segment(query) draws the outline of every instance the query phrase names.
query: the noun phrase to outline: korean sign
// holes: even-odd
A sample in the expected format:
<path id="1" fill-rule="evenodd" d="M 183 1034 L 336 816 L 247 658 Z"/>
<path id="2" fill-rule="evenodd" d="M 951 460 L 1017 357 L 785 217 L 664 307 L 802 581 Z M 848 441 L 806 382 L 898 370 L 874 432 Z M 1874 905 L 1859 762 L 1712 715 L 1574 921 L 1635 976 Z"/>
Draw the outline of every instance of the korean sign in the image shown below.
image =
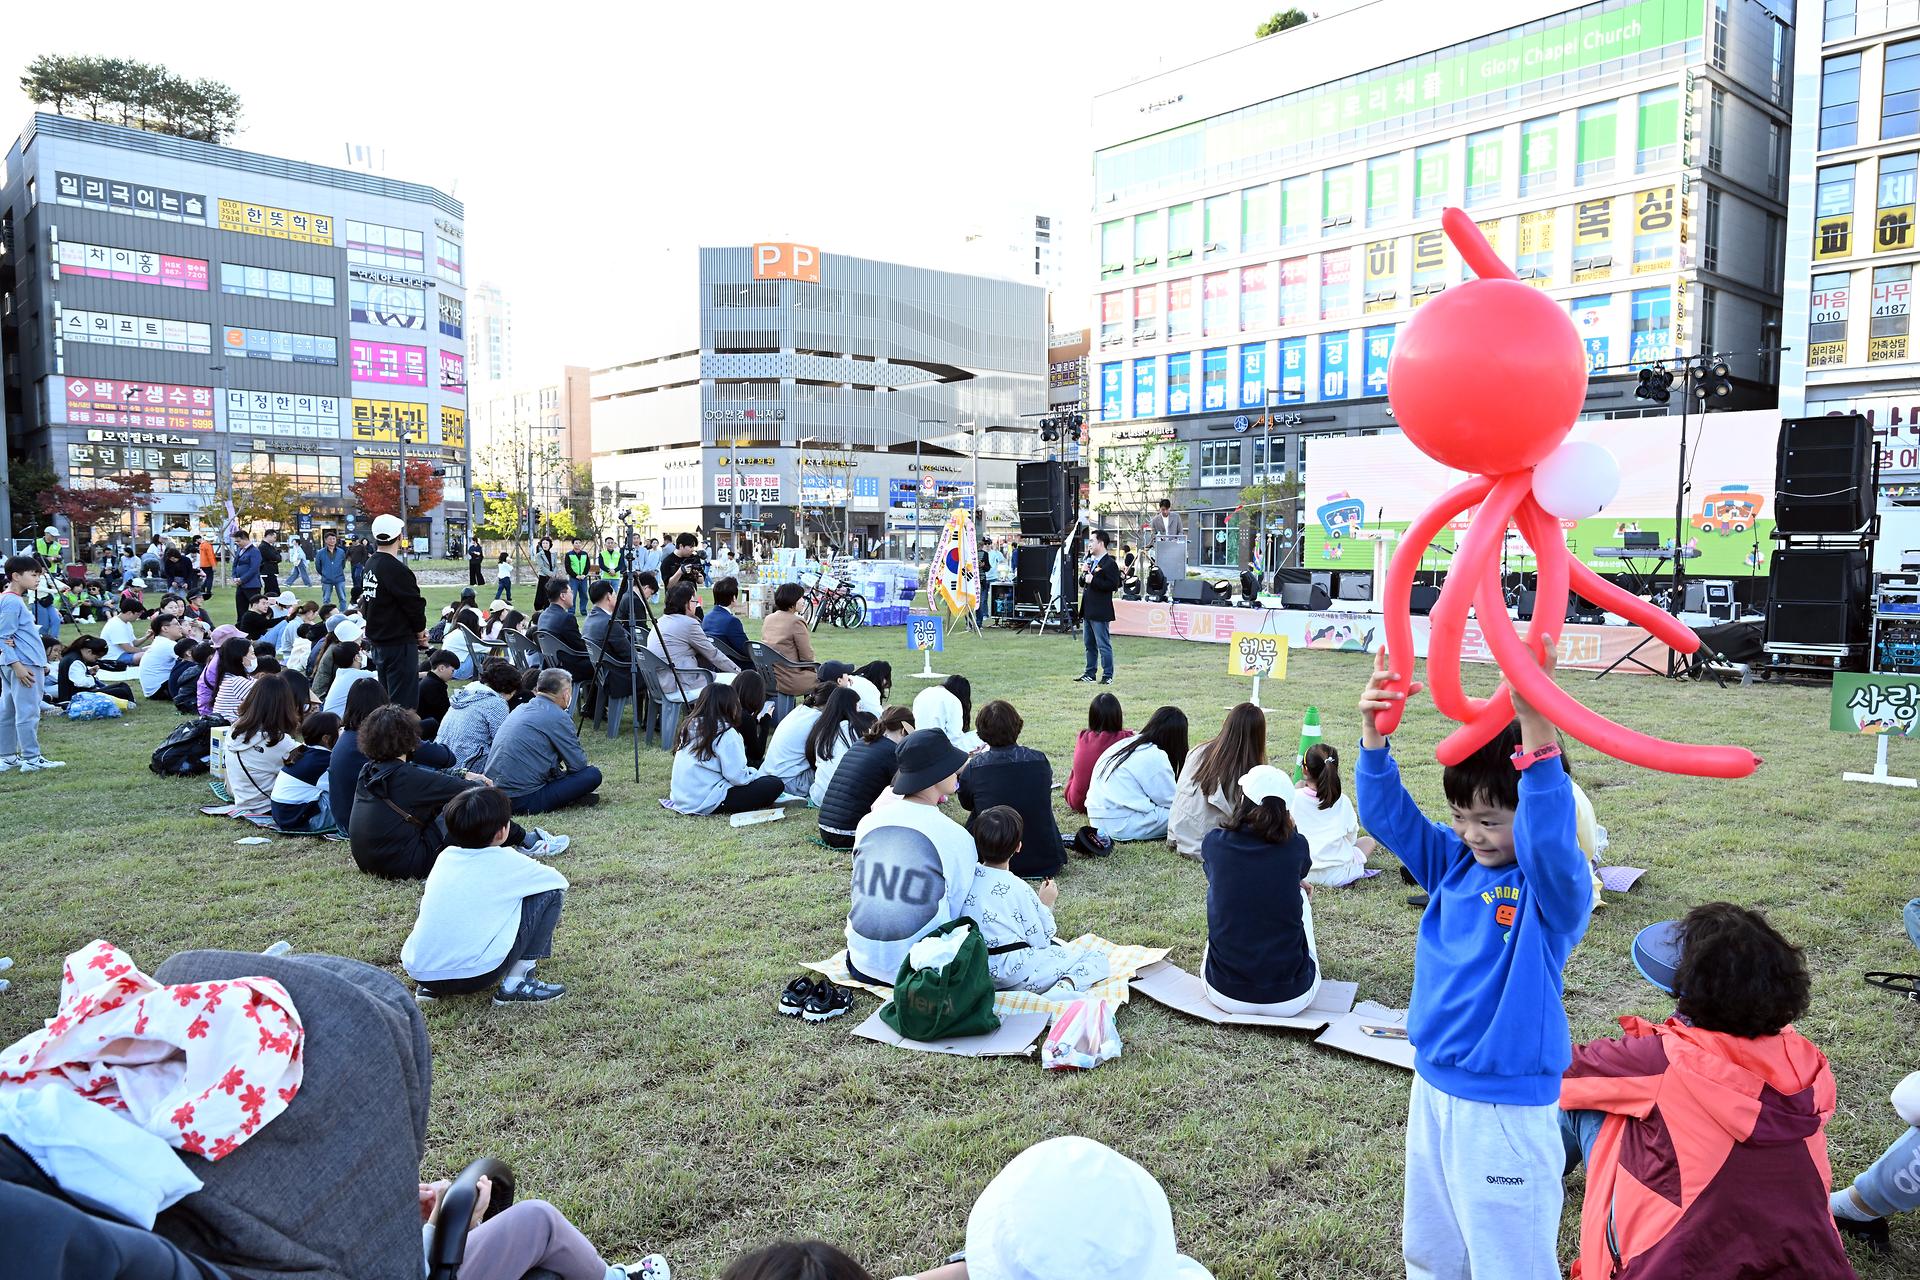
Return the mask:
<path id="1" fill-rule="evenodd" d="M 66 422 L 71 425 L 132 427 L 142 429 L 211 431 L 216 428 L 213 391 L 208 387 L 155 383 L 134 383 L 100 379 L 70 378 L 64 382 Z"/>
<path id="2" fill-rule="evenodd" d="M 461 301 L 449 295 L 443 294 L 439 296 L 439 331 L 444 336 L 457 339 L 463 338 L 463 307 Z"/>
<path id="3" fill-rule="evenodd" d="M 464 448 L 466 444 L 466 435 L 465 410 L 450 406 L 442 406 L 440 411 L 441 421 L 441 443 L 448 448 Z"/>
<path id="4" fill-rule="evenodd" d="M 1854 734 L 1913 737 L 1920 722 L 1920 677 L 1905 675 L 1839 673 L 1834 676 L 1830 709 L 1830 727 L 1833 731 Z"/>
<path id="5" fill-rule="evenodd" d="M 464 357 L 458 353 L 442 350 L 438 354 L 439 376 L 439 385 L 442 390 L 451 394 L 464 397 L 467 392 L 467 383 L 464 371 Z"/>
<path id="6" fill-rule="evenodd" d="M 200 354 L 210 354 L 210 325 L 127 314 L 86 311 L 66 307 L 60 314 L 60 335 L 65 341 Z"/>
<path id="7" fill-rule="evenodd" d="M 909 651 L 944 652 L 944 633 L 941 619 L 936 615 L 910 615 L 907 630 L 907 647 Z"/>
<path id="8" fill-rule="evenodd" d="M 776 473 L 744 473 L 738 476 L 740 486 L 737 497 L 733 494 L 734 475 L 730 472 L 722 472 L 716 476 L 716 502 L 725 504 L 736 501 L 741 504 L 763 503 L 776 504 L 781 501 L 780 476 Z"/>
<path id="9" fill-rule="evenodd" d="M 55 172 L 55 202 L 173 221 L 206 224 L 206 201 L 204 195 L 87 175 Z"/>
<path id="10" fill-rule="evenodd" d="M 110 246 L 62 240 L 57 245 L 60 272 L 128 282 L 203 290 L 209 289 L 208 262 L 202 260 Z"/>
<path id="11" fill-rule="evenodd" d="M 426 351 L 424 347 L 354 339 L 349 340 L 349 360 L 352 381 L 423 387 L 427 386 L 426 365 Z"/>
<path id="12" fill-rule="evenodd" d="M 410 441 L 424 441 L 427 423 L 427 407 L 424 403 L 381 400 L 354 399 L 352 403 L 352 439 L 364 441 L 397 441 L 399 430 L 408 431 Z"/>
<path id="13" fill-rule="evenodd" d="M 330 246 L 334 244 L 334 223 L 330 215 L 291 210 L 223 198 L 218 201 L 218 224 L 221 229 L 306 243 Z"/>
<path id="14" fill-rule="evenodd" d="M 266 434 L 331 439 L 341 436 L 340 401 L 337 397 L 295 393 L 231 389 L 226 392 L 226 428 L 229 433 L 257 432 Z"/>
<path id="15" fill-rule="evenodd" d="M 1228 671 L 1230 675 L 1285 679 L 1289 644 L 1286 635 L 1265 634 L 1235 631 L 1231 636 L 1228 648 Z"/>
<path id="16" fill-rule="evenodd" d="M 337 365 L 337 340 L 331 336 L 315 335 L 236 327 L 223 330 L 223 351 L 226 356 L 310 364 Z"/>

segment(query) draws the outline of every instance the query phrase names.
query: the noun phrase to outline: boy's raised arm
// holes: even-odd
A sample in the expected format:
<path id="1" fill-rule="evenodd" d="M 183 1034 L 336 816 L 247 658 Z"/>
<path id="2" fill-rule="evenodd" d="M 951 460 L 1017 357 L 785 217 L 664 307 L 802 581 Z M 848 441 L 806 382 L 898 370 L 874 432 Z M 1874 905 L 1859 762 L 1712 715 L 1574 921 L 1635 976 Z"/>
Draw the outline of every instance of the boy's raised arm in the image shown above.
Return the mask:
<path id="1" fill-rule="evenodd" d="M 1362 750 L 1356 772 L 1357 806 L 1362 823 L 1400 859 L 1423 888 L 1429 888 L 1441 877 L 1458 841 L 1427 819 L 1404 788 L 1386 737 L 1378 732 L 1375 716 L 1406 696 L 1388 686 L 1395 674 L 1387 671 L 1385 651 L 1378 652 L 1373 672 L 1358 704 L 1363 723 Z M 1416 682 L 1409 691 L 1417 692 L 1420 687 Z"/>

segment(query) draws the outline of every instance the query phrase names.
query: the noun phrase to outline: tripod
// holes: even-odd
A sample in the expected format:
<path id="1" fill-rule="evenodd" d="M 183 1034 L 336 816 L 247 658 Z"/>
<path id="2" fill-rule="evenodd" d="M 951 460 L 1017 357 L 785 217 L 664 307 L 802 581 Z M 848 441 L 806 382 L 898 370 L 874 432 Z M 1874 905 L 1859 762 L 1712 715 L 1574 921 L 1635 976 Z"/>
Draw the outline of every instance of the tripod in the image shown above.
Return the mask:
<path id="1" fill-rule="evenodd" d="M 622 512 L 623 541 L 620 584 L 616 595 L 615 618 L 625 627 L 631 656 L 627 665 L 633 687 L 630 695 L 635 705 L 632 735 L 632 759 L 635 783 L 639 782 L 639 762 L 643 715 L 658 713 L 658 709 L 643 710 L 641 704 L 643 690 L 638 655 L 641 631 L 637 627 L 636 607 L 646 620 L 648 635 L 654 631 L 659 623 L 642 593 L 634 567 L 633 532 L 630 513 Z M 606 700 L 606 674 L 610 665 L 609 646 L 603 644 L 595 674 L 596 696 Z M 684 707 L 685 692 L 677 667 L 668 662 Z"/>

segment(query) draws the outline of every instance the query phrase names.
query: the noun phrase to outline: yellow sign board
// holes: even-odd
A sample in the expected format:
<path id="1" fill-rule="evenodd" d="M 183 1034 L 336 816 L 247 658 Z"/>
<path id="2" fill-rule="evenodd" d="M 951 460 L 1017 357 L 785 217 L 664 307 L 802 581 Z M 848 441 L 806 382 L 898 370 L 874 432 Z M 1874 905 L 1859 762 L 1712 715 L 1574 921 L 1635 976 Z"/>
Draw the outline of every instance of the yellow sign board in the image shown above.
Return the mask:
<path id="1" fill-rule="evenodd" d="M 1908 337 L 1903 335 L 1881 337 L 1869 337 L 1868 362 L 1903 361 L 1907 358 L 1908 346 Z"/>
<path id="2" fill-rule="evenodd" d="M 1911 204 L 1878 209 L 1875 222 L 1873 251 L 1877 253 L 1910 249 L 1914 246 L 1916 205 Z"/>
<path id="3" fill-rule="evenodd" d="M 456 407 L 444 406 L 440 409 L 442 429 L 441 444 L 451 448 L 464 448 L 466 444 L 466 436 L 465 411 Z"/>
<path id="4" fill-rule="evenodd" d="M 1230 675 L 1272 679 L 1285 679 L 1289 646 L 1288 636 L 1236 631 L 1231 635 L 1228 647 L 1228 670 Z"/>
<path id="5" fill-rule="evenodd" d="M 354 399 L 352 403 L 352 440 L 397 442 L 401 428 L 409 432 L 409 442 L 426 443 L 427 405 L 423 403 Z"/>
<path id="6" fill-rule="evenodd" d="M 1815 227 L 1813 259 L 1817 261 L 1847 257 L 1852 253 L 1852 229 L 1853 219 L 1851 213 L 1816 218 Z"/>
<path id="7" fill-rule="evenodd" d="M 1579 202 L 1575 207 L 1575 247 L 1606 246 L 1611 244 L 1613 236 L 1612 198 Z"/>
<path id="8" fill-rule="evenodd" d="M 1847 344 L 1846 340 L 1842 340 L 1811 343 L 1808 349 L 1808 364 L 1809 368 L 1843 364 L 1846 362 Z"/>
<path id="9" fill-rule="evenodd" d="M 218 201 L 218 222 L 220 229 L 314 244 L 331 246 L 334 242 L 334 223 L 330 215 L 285 209 L 223 198 Z"/>

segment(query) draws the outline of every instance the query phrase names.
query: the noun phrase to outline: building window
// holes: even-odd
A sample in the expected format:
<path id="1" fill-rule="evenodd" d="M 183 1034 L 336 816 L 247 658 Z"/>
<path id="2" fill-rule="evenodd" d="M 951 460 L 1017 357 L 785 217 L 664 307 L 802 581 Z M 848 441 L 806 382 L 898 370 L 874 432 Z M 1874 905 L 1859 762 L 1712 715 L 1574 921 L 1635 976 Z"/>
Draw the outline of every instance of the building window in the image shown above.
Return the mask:
<path id="1" fill-rule="evenodd" d="M 1252 441 L 1252 483 L 1257 484 L 1282 481 L 1287 474 L 1286 459 L 1286 437 L 1265 433 Z"/>
<path id="2" fill-rule="evenodd" d="M 1209 258 L 1238 251 L 1238 196 L 1234 192 L 1207 198 L 1204 203 L 1203 257 Z"/>
<path id="3" fill-rule="evenodd" d="M 1136 271 L 1152 270 L 1159 265 L 1164 246 L 1161 236 L 1161 224 L 1159 211 L 1139 213 L 1134 219 L 1132 239 L 1133 245 L 1132 267 Z"/>
<path id="4" fill-rule="evenodd" d="M 1550 192 L 1556 187 L 1559 163 L 1557 149 L 1559 126 L 1558 116 L 1524 122 L 1521 128 L 1521 152 L 1520 195 L 1526 195 Z"/>
<path id="5" fill-rule="evenodd" d="M 1887 46 L 1886 53 L 1880 138 L 1885 140 L 1920 134 L 1920 38 Z"/>
<path id="6" fill-rule="evenodd" d="M 1849 38 L 1855 34 L 1857 0 L 1826 0 L 1823 30 L 1823 43 Z"/>
<path id="7" fill-rule="evenodd" d="M 1291 244 L 1306 240 L 1314 235 L 1318 212 L 1318 204 L 1314 177 L 1309 175 L 1286 179 L 1282 183 L 1281 206 L 1281 239 L 1283 244 Z"/>
<path id="8" fill-rule="evenodd" d="M 1785 165 L 1785 136 L 1779 123 L 1769 123 L 1768 176 L 1768 190 L 1770 195 L 1777 199 L 1782 196 Z"/>
<path id="9" fill-rule="evenodd" d="M 462 276 L 462 248 L 460 244 L 436 236 L 436 276 L 445 282 L 460 285 Z"/>
<path id="10" fill-rule="evenodd" d="M 1450 143 L 1439 143 L 1421 147 L 1416 151 L 1415 178 L 1414 215 L 1419 216 L 1441 208 L 1448 198 L 1450 182 Z"/>
<path id="11" fill-rule="evenodd" d="M 1867 358 L 1869 362 L 1902 361 L 1907 360 L 1911 305 L 1912 265 L 1877 267 L 1873 274 L 1869 337 Z"/>
<path id="12" fill-rule="evenodd" d="M 1710 92 L 1708 131 L 1707 166 L 1716 170 L 1721 169 L 1723 157 L 1722 142 L 1725 135 L 1725 92 L 1720 86 L 1714 85 Z"/>
<path id="13" fill-rule="evenodd" d="M 1636 159 L 1636 173 L 1643 173 L 1677 156 L 1679 137 L 1679 88 L 1671 87 L 1641 94 L 1638 99 L 1638 129 Z"/>
<path id="14" fill-rule="evenodd" d="M 1721 194 L 1718 189 L 1709 187 L 1706 191 L 1702 235 L 1702 269 L 1709 271 L 1719 271 L 1718 256 L 1721 221 Z"/>
<path id="15" fill-rule="evenodd" d="M 1351 224 L 1356 166 L 1349 165 L 1341 168 L 1324 171 L 1322 175 L 1322 228 L 1328 229 Z"/>
<path id="16" fill-rule="evenodd" d="M 1124 322 L 1125 318 L 1125 292 L 1117 291 L 1101 296 L 1101 319 L 1100 336 L 1102 348 L 1120 344 L 1125 340 Z"/>
<path id="17" fill-rule="evenodd" d="M 1179 265 L 1191 261 L 1195 249 L 1198 226 L 1197 212 L 1194 204 L 1190 202 L 1173 207 L 1168 214 L 1168 238 L 1166 259 L 1169 267 Z"/>
<path id="18" fill-rule="evenodd" d="M 1901 251 L 1913 248 L 1915 243 L 1916 164 L 1920 162 L 1920 153 L 1908 153 L 1904 155 L 1882 157 L 1879 166 L 1873 248 L 1874 253 Z"/>
<path id="19" fill-rule="evenodd" d="M 1401 162 L 1399 154 L 1370 159 L 1367 166 L 1367 209 L 1366 226 L 1378 226 L 1403 219 L 1404 210 L 1400 200 Z"/>
<path id="20" fill-rule="evenodd" d="M 1148 342 L 1159 338 L 1159 285 L 1137 287 L 1133 292 L 1133 337 L 1136 342 Z"/>
<path id="21" fill-rule="evenodd" d="M 1785 73 L 1787 58 L 1788 29 L 1785 23 L 1774 17 L 1772 21 L 1770 60 L 1770 98 L 1777 105 L 1786 106 L 1787 79 Z"/>
<path id="22" fill-rule="evenodd" d="M 1502 182 L 1501 164 L 1503 137 L 1501 130 L 1490 130 L 1469 136 L 1467 140 L 1467 171 L 1465 200 L 1468 207 L 1495 201 L 1500 197 Z"/>
<path id="23" fill-rule="evenodd" d="M 317 276 L 223 262 L 220 266 L 220 287 L 222 293 L 331 306 L 335 304 L 335 279 L 330 276 Z"/>
<path id="24" fill-rule="evenodd" d="M 1712 286 L 1702 285 L 1699 340 L 1703 350 L 1714 350 L 1715 343 L 1717 300 L 1717 292 Z"/>
<path id="25" fill-rule="evenodd" d="M 1764 288 L 1770 292 L 1778 292 L 1783 285 L 1785 224 L 1782 218 L 1769 214 L 1766 220 L 1766 234 Z"/>
<path id="26" fill-rule="evenodd" d="M 1233 332 L 1236 311 L 1231 290 L 1232 279 L 1230 272 L 1217 272 L 1204 277 L 1202 284 L 1202 333 L 1209 336 Z"/>
<path id="27" fill-rule="evenodd" d="M 1125 273 L 1126 267 L 1127 226 L 1125 220 L 1114 220 L 1102 224 L 1100 244 L 1101 250 L 1101 276 L 1103 280 Z"/>
<path id="28" fill-rule="evenodd" d="M 1822 150 L 1851 146 L 1856 143 L 1860 86 L 1861 55 L 1857 52 L 1827 59 L 1823 63 L 1818 147 Z"/>
<path id="29" fill-rule="evenodd" d="M 1200 459 L 1198 486 L 1205 488 L 1240 488 L 1242 449 L 1240 440 L 1202 442 L 1199 447 Z"/>
<path id="30" fill-rule="evenodd" d="M 1235 530 L 1231 527 L 1231 512 L 1208 511 L 1201 513 L 1200 526 L 1201 539 L 1200 554 L 1201 562 L 1208 566 L 1232 566 L 1238 563 L 1238 545 Z"/>
<path id="31" fill-rule="evenodd" d="M 1807 367 L 1814 368 L 1847 363 L 1851 271 L 1813 275 L 1810 288 Z"/>
<path id="32" fill-rule="evenodd" d="M 1814 238 L 1814 260 L 1819 261 L 1851 256 L 1853 250 L 1852 234 L 1854 214 L 1856 165 L 1848 164 L 1818 170 Z"/>
<path id="33" fill-rule="evenodd" d="M 1663 288 L 1637 291 L 1631 295 L 1631 361 L 1636 364 L 1672 358 L 1671 289 Z"/>
<path id="34" fill-rule="evenodd" d="M 1610 177 L 1613 172 L 1617 133 L 1616 105 L 1610 102 L 1581 108 L 1577 118 L 1576 159 L 1576 186 Z"/>
<path id="35" fill-rule="evenodd" d="M 1271 183 L 1244 190 L 1241 194 L 1242 251 L 1257 252 L 1273 247 L 1273 226 L 1275 211 L 1273 207 L 1274 188 Z"/>
<path id="36" fill-rule="evenodd" d="M 345 223 L 347 260 L 351 263 L 417 272 L 424 272 L 424 235 L 419 231 L 351 220 Z"/>

